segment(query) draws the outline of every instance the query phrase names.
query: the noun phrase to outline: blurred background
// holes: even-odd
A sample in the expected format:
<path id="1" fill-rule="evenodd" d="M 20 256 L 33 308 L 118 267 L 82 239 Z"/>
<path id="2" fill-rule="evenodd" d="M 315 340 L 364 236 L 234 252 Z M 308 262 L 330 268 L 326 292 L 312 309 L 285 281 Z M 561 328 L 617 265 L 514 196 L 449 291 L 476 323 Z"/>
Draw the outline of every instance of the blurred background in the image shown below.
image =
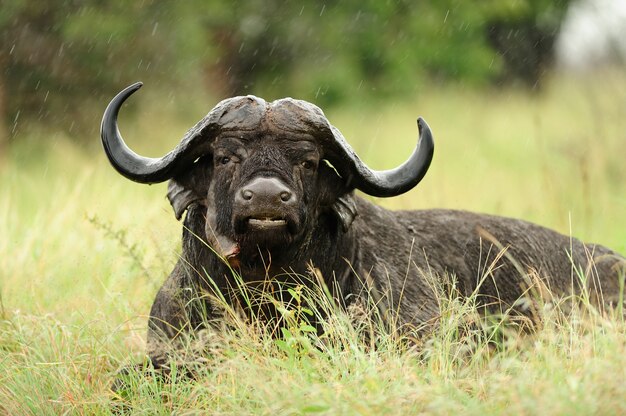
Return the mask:
<path id="1" fill-rule="evenodd" d="M 105 318 L 96 325 L 123 338 L 132 352 L 141 353 L 147 313 L 155 292 L 179 256 L 180 228 L 165 198 L 165 184 L 146 186 L 128 182 L 110 167 L 100 146 L 99 127 L 103 110 L 117 91 L 138 80 L 145 86 L 123 107 L 119 127 L 131 148 L 147 156 L 160 156 L 174 147 L 181 137 L 223 97 L 253 93 L 269 100 L 286 96 L 308 100 L 320 106 L 362 157 L 374 169 L 386 169 L 401 163 L 410 153 L 417 137 L 416 118 L 423 115 L 435 133 L 436 155 L 425 180 L 415 190 L 396 198 L 375 201 L 392 209 L 447 207 L 522 218 L 626 253 L 626 3 L 622 0 L 432 0 L 414 1 L 348 0 L 332 1 L 252 0 L 244 1 L 4 0 L 0 9 L 0 309 L 28 311 L 37 315 L 52 313 L 62 321 L 81 324 L 102 313 Z"/>
<path id="2" fill-rule="evenodd" d="M 93 142 L 103 107 L 118 90 L 137 80 L 143 80 L 156 101 L 189 102 L 189 98 L 205 99 L 205 111 L 223 97 L 252 93 L 271 99 L 288 95 L 311 101 L 323 108 L 357 105 L 365 100 L 374 104 L 390 97 L 415 97 L 427 86 L 453 83 L 486 88 L 500 88 L 513 85 L 538 92 L 555 68 L 567 71 L 588 71 L 611 65 L 622 65 L 626 57 L 626 4 L 619 0 L 484 0 L 473 2 L 454 0 L 395 1 L 357 0 L 295 2 L 290 0 L 214 1 L 145 1 L 47 0 L 7 0 L 0 9 L 0 143 L 9 144 L 23 138 L 33 125 L 63 131 L 79 142 Z"/>

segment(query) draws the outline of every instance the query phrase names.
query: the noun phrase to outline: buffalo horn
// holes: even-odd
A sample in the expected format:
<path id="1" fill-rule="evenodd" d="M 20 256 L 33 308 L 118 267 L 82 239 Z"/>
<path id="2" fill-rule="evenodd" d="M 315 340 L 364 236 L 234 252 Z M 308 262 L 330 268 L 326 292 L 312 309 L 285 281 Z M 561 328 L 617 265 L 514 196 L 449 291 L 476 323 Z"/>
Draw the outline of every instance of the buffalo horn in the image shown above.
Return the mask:
<path id="1" fill-rule="evenodd" d="M 117 120 L 120 108 L 127 98 L 142 86 L 141 81 L 129 86 L 115 96 L 106 108 L 101 125 L 101 137 L 103 146 L 110 162 L 119 173 L 131 180 L 136 182 L 149 184 L 163 182 L 173 177 L 182 169 L 192 163 L 195 159 L 204 154 L 208 150 L 200 143 L 196 143 L 200 138 L 199 130 L 207 126 L 196 126 L 194 132 L 190 131 L 177 147 L 161 158 L 150 158 L 141 156 L 132 151 L 125 143 L 119 131 Z"/>
<path id="2" fill-rule="evenodd" d="M 407 192 L 419 183 L 425 175 L 428 169 L 434 153 L 434 143 L 431 131 L 426 122 L 420 117 L 417 121 L 419 132 L 419 141 L 410 158 L 401 165 L 393 169 L 382 171 L 376 171 L 371 169 L 363 163 L 337 129 L 333 128 L 335 144 L 339 149 L 340 164 L 348 164 L 348 169 L 343 172 L 347 174 L 349 184 L 367 194 L 378 197 L 391 197 Z"/>

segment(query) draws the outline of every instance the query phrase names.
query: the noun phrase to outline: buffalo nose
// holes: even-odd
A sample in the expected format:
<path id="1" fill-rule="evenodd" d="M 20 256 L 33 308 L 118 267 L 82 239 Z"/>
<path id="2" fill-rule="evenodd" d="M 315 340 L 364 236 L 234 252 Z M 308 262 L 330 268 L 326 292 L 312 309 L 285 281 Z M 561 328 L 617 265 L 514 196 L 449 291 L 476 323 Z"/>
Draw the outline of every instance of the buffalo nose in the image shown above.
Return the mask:
<path id="1" fill-rule="evenodd" d="M 276 178 L 268 178 L 263 177 L 254 179 L 246 184 L 238 193 L 237 198 L 241 203 L 250 204 L 276 205 L 279 204 L 289 204 L 295 202 L 294 195 L 282 181 Z"/>

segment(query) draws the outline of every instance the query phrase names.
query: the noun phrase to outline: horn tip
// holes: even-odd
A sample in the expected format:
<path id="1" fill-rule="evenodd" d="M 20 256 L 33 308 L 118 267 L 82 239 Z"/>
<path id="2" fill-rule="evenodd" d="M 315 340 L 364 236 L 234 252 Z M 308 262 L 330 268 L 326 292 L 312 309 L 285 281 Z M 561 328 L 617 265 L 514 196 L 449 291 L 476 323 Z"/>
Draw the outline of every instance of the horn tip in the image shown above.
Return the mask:
<path id="1" fill-rule="evenodd" d="M 429 130 L 429 127 L 425 120 L 421 117 L 418 117 L 417 120 L 418 132 L 419 130 L 420 136 L 424 130 L 424 129 Z"/>

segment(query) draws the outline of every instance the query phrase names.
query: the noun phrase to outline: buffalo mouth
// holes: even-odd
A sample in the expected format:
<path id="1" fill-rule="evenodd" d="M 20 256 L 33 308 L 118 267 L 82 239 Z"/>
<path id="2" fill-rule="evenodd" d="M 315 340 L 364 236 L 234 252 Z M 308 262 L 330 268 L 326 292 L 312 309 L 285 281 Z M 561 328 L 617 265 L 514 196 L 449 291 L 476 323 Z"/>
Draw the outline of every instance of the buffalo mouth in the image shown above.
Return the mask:
<path id="1" fill-rule="evenodd" d="M 299 228 L 297 219 L 291 215 L 276 212 L 268 213 L 263 212 L 250 215 L 240 215 L 236 217 L 234 223 L 235 229 L 235 233 L 244 239 L 249 238 L 254 238 L 254 236 L 273 235 L 273 239 L 287 238 L 298 233 Z M 267 238 L 261 238 L 264 240 Z"/>
<path id="2" fill-rule="evenodd" d="M 282 229 L 286 227 L 288 223 L 285 218 L 275 217 L 251 217 L 247 219 L 247 228 L 252 231 L 270 231 Z"/>
<path id="3" fill-rule="evenodd" d="M 258 251 L 259 248 L 273 250 L 278 247 L 285 247 L 293 242 L 298 234 L 300 228 L 298 220 L 286 213 L 270 212 L 263 212 L 239 216 L 234 222 L 235 239 L 238 243 L 241 249 L 241 253 L 248 257 L 254 256 Z"/>

